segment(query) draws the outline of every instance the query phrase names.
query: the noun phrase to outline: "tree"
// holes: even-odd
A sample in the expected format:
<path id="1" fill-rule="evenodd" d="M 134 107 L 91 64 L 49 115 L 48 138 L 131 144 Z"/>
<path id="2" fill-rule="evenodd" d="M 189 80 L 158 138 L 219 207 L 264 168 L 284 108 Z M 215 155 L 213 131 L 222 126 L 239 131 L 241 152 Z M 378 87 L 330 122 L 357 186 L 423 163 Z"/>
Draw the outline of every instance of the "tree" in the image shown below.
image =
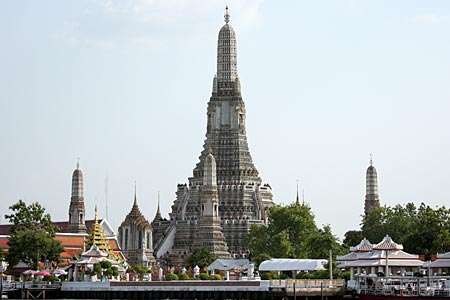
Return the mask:
<path id="1" fill-rule="evenodd" d="M 372 242 L 376 243 L 382 240 L 385 235 L 390 235 L 395 242 L 403 244 L 405 252 L 427 255 L 450 251 L 450 211 L 444 207 L 434 209 L 422 203 L 417 209 L 413 203 L 409 203 L 404 206 L 398 205 L 392 207 L 386 206 L 375 208 L 368 213 L 363 219 L 362 226 L 362 235 Z"/>
<path id="2" fill-rule="evenodd" d="M 0 248 L 0 262 L 4 261 L 5 257 L 5 253 L 3 248 Z"/>
<path id="3" fill-rule="evenodd" d="M 8 244 L 10 248 L 6 258 L 10 266 L 16 265 L 21 261 L 30 267 L 37 270 L 39 261 L 59 261 L 60 254 L 64 249 L 60 242 L 54 239 L 57 231 L 58 227 L 52 223 L 50 215 L 45 213 L 45 209 L 40 204 L 36 202 L 28 206 L 21 199 L 20 201 L 8 208 L 14 212 L 10 215 L 5 215 L 5 218 L 13 224 L 10 230 Z"/>
<path id="4" fill-rule="evenodd" d="M 274 257 L 279 258 L 328 258 L 330 249 L 336 255 L 342 253 L 342 247 L 339 243 L 337 238 L 331 233 L 331 227 L 327 225 L 322 229 L 318 229 L 315 223 L 313 215 L 309 206 L 292 204 L 288 206 L 275 206 L 270 209 L 269 214 L 269 226 L 261 226 L 253 225 L 244 240 L 245 245 L 251 250 L 255 263 L 258 265 L 264 260 Z"/>
<path id="5" fill-rule="evenodd" d="M 344 239 L 343 241 L 344 247 L 348 248 L 351 246 L 355 246 L 359 244 L 364 237 L 361 230 L 349 230 L 351 231 L 347 231 L 344 235 Z"/>
<path id="6" fill-rule="evenodd" d="M 201 268 L 207 266 L 217 259 L 218 257 L 206 247 L 200 247 L 202 248 L 197 248 L 191 253 L 193 254 L 188 255 L 185 260 L 187 265 L 193 267 L 198 266 Z"/>

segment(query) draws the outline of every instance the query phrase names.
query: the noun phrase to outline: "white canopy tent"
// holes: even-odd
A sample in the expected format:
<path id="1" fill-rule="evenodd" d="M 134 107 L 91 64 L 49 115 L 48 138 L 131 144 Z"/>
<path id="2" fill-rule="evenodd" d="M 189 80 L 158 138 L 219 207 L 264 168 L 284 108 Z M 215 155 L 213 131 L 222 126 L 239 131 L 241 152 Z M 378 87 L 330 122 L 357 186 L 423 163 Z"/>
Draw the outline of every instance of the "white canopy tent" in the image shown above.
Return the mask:
<path id="1" fill-rule="evenodd" d="M 240 270 L 240 271 L 249 269 L 248 268 L 249 260 L 247 259 L 217 259 L 207 267 L 207 271 L 218 270 L 226 271 L 233 270 Z"/>
<path id="2" fill-rule="evenodd" d="M 324 265 L 328 263 L 328 260 L 324 259 L 270 259 L 272 260 L 267 260 L 263 262 L 259 265 L 259 271 L 298 271 L 296 272 L 303 271 L 312 271 L 325 270 Z"/>

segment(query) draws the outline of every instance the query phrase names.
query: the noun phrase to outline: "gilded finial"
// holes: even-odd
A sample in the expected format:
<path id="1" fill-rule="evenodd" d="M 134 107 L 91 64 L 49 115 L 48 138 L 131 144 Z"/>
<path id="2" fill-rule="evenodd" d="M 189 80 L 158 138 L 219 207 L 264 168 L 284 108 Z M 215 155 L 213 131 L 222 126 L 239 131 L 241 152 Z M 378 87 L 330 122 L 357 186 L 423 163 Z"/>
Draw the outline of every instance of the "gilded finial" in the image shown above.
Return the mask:
<path id="1" fill-rule="evenodd" d="M 212 154 L 213 152 L 213 151 L 212 147 L 209 147 L 208 152 L 208 154 Z"/>
<path id="2" fill-rule="evenodd" d="M 226 6 L 226 8 L 224 16 L 225 23 L 228 23 L 230 20 L 230 15 L 228 11 L 228 6 Z"/>
<path id="3" fill-rule="evenodd" d="M 95 207 L 95 219 L 94 217 L 95 224 L 98 224 L 98 209 L 96 204 Z"/>

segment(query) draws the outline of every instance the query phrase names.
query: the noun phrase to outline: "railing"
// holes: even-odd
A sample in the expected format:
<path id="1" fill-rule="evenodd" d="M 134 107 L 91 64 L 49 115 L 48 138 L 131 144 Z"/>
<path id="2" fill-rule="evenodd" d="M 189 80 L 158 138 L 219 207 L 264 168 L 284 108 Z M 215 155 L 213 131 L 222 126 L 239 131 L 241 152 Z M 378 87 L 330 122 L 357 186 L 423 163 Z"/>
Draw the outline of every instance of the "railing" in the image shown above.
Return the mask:
<path id="1" fill-rule="evenodd" d="M 320 296 L 335 297 L 343 295 L 345 291 L 345 280 L 315 280 L 293 279 L 289 279 L 285 280 L 270 280 L 270 289 L 277 289 L 284 290 L 287 295 L 297 297 L 295 296 L 306 297 L 316 297 Z"/>
<path id="2" fill-rule="evenodd" d="M 270 280 L 270 287 L 293 287 L 295 284 L 295 287 L 300 289 L 303 288 L 328 288 L 345 287 L 345 280 L 341 279 L 331 280 L 326 279 L 320 280 L 297 279 L 276 280 Z"/>
<path id="3" fill-rule="evenodd" d="M 55 282 L 51 283 L 47 282 L 34 282 L 30 281 L 22 282 L 10 281 L 12 282 L 6 282 L 4 281 L 2 287 L 3 285 L 3 291 L 22 289 L 58 289 L 62 286 L 60 282 Z"/>

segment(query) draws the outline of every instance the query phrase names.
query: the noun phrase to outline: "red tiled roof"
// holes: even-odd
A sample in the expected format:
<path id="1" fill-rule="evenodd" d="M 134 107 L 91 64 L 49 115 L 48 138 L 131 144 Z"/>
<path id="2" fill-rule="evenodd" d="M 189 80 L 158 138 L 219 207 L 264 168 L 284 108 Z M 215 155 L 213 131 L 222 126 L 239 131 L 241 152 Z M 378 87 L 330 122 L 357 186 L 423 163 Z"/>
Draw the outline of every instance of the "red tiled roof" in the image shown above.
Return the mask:
<path id="1" fill-rule="evenodd" d="M 59 228 L 61 233 L 67 233 L 68 223 L 68 221 L 60 221 L 58 222 L 53 222 L 53 224 L 57 225 Z M 10 227 L 11 229 L 12 224 L 3 224 L 5 225 L 0 225 L 0 235 L 9 235 Z M 95 220 L 87 220 L 86 219 L 85 224 L 87 228 L 87 232 L 88 232 L 92 229 L 93 225 L 95 222 Z M 98 219 L 100 220 L 97 222 L 101 223 L 102 219 Z"/>
<path id="2" fill-rule="evenodd" d="M 8 238 L 6 237 L 0 237 L 0 248 L 5 248 L 3 249 L 9 248 L 8 244 L 7 244 L 8 242 Z"/>
<path id="3" fill-rule="evenodd" d="M 83 247 L 84 241 L 84 237 L 82 236 L 76 236 L 62 235 L 58 235 L 57 233 L 56 238 L 56 240 L 60 241 L 65 247 L 68 246 L 73 246 L 71 247 L 77 246 L 81 248 Z"/>
<path id="4" fill-rule="evenodd" d="M 0 235 L 9 235 L 9 232 L 12 225 L 10 224 L 6 224 L 4 225 L 0 225 Z"/>

